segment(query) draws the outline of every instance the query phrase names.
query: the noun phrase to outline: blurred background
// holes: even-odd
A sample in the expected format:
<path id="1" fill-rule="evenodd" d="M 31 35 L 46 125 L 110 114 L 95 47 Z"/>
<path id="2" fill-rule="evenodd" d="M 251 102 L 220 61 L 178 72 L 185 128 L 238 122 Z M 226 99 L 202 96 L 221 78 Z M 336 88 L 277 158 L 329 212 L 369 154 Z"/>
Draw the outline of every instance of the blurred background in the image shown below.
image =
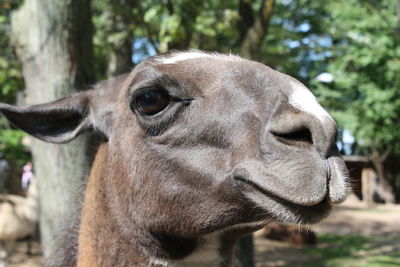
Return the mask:
<path id="1" fill-rule="evenodd" d="M 196 49 L 236 54 L 258 61 L 297 78 L 312 90 L 320 102 L 338 122 L 337 144 L 345 159 L 352 177 L 352 194 L 343 205 L 336 207 L 332 215 L 320 224 L 305 228 L 272 225 L 254 234 L 252 250 L 243 252 L 246 266 L 400 266 L 400 103 L 400 0 L 326 0 L 322 1 L 300 0 L 140 0 L 0 0 L 0 102 L 21 105 L 36 104 L 54 100 L 91 87 L 96 82 L 127 72 L 146 57 L 172 50 Z M 18 230 L 15 234 L 16 243 L 0 236 L 1 244 L 0 259 L 10 262 L 10 266 L 42 266 L 44 256 L 50 254 L 61 223 L 68 223 L 79 208 L 81 198 L 80 189 L 85 181 L 96 145 L 94 136 L 84 135 L 68 145 L 58 146 L 31 139 L 0 117 L 0 214 L 3 225 L 18 224 L 20 219 L 2 212 L 11 194 L 20 196 L 17 204 L 32 215 L 29 229 Z M 38 195 L 34 176 L 40 180 Z"/>

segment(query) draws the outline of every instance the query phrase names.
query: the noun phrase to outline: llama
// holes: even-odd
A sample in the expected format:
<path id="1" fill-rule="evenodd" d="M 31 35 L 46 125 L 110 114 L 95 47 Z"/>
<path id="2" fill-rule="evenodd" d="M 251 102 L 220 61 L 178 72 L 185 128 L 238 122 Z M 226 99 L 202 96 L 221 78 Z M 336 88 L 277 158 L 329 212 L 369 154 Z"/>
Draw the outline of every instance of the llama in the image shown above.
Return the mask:
<path id="1" fill-rule="evenodd" d="M 35 179 L 33 179 L 29 187 L 26 198 L 16 195 L 11 195 L 1 194 L 0 199 L 0 266 L 7 266 L 6 261 L 8 256 L 13 250 L 16 240 L 20 238 L 31 236 L 34 234 L 38 221 L 38 193 Z"/>
<path id="2" fill-rule="evenodd" d="M 0 110 L 15 126 L 44 141 L 56 143 L 68 142 L 84 131 L 94 131 L 103 135 L 104 140 L 98 149 L 87 184 L 81 213 L 76 251 L 76 258 L 65 259 L 64 266 L 233 266 L 233 247 L 238 238 L 259 229 L 272 220 L 289 224 L 314 224 L 328 215 L 332 204 L 342 202 L 346 196 L 348 184 L 347 171 L 335 145 L 336 123 L 317 102 L 313 94 L 299 81 L 259 63 L 231 55 L 190 51 L 172 53 L 148 58 L 134 68 L 130 73 L 99 84 L 94 88 L 51 103 L 26 107 L 18 107 L 2 104 Z"/>

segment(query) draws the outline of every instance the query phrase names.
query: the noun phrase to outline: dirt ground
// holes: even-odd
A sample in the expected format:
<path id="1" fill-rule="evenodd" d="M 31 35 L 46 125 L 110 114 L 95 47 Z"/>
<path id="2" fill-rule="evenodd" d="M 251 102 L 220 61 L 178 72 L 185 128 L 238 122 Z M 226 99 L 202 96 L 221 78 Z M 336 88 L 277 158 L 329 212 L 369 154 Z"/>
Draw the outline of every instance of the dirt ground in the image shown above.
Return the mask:
<path id="1" fill-rule="evenodd" d="M 11 256 L 9 260 L 9 267 L 36 267 L 43 266 L 41 249 L 39 243 L 37 242 L 33 242 L 32 245 L 32 255 L 27 255 L 27 242 L 25 241 L 23 242 L 18 242 L 16 248 L 16 249 Z"/>
<path id="2" fill-rule="evenodd" d="M 347 235 L 358 237 L 364 237 L 368 238 L 367 245 L 362 244 L 349 249 L 352 259 L 351 263 L 326 264 L 316 256 L 305 253 L 304 249 L 285 243 L 268 240 L 255 233 L 255 241 L 256 253 L 255 257 L 256 267 L 261 267 L 284 266 L 289 267 L 294 266 L 400 266 L 400 256 L 394 263 L 393 260 L 374 264 L 366 263 L 364 265 L 362 259 L 366 259 L 369 257 L 381 257 L 395 253 L 399 254 L 400 248 L 400 205 L 386 205 L 378 204 L 368 205 L 357 200 L 355 196 L 351 196 L 342 204 L 336 207 L 330 216 L 319 224 L 311 226 L 311 229 L 316 232 L 318 236 L 324 234 L 336 236 Z M 338 244 L 332 245 L 328 243 L 318 242 L 316 249 L 328 249 L 337 250 L 340 245 L 340 240 Z M 346 243 L 343 246 L 350 244 Z"/>
<path id="3" fill-rule="evenodd" d="M 368 250 L 359 249 L 352 252 L 353 257 L 365 258 L 369 252 L 378 255 L 384 255 L 396 251 L 400 251 L 400 205 L 367 205 L 359 201 L 354 197 L 350 197 L 346 202 L 339 206 L 335 207 L 333 213 L 321 223 L 310 227 L 318 234 L 349 235 L 373 237 L 371 244 L 373 248 Z M 255 246 L 256 250 L 255 257 L 256 267 L 290 266 L 327 266 L 324 264 L 312 264 L 313 260 L 318 260 L 317 256 L 305 253 L 303 248 L 293 246 L 286 243 L 268 240 L 263 238 L 256 233 L 255 236 Z M 34 243 L 33 250 L 33 256 L 26 255 L 26 242 L 19 242 L 16 251 L 10 259 L 9 267 L 37 267 L 42 266 L 42 259 L 39 243 Z M 320 241 L 316 248 L 323 248 L 330 245 Z M 378 265 L 372 266 L 396 266 L 394 265 Z M 363 266 L 358 264 L 350 265 L 345 266 Z"/>

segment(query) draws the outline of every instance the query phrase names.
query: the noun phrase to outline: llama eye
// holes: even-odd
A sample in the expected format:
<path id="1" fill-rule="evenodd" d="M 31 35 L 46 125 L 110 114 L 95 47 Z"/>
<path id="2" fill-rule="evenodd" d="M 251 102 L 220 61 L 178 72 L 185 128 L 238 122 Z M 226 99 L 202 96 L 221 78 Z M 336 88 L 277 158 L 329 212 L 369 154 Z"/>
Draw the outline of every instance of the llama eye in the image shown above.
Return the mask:
<path id="1" fill-rule="evenodd" d="M 164 110 L 168 105 L 170 101 L 169 97 L 163 92 L 159 90 L 149 90 L 139 95 L 136 99 L 136 104 L 139 111 L 144 114 L 150 116 L 150 115 L 154 115 Z"/>

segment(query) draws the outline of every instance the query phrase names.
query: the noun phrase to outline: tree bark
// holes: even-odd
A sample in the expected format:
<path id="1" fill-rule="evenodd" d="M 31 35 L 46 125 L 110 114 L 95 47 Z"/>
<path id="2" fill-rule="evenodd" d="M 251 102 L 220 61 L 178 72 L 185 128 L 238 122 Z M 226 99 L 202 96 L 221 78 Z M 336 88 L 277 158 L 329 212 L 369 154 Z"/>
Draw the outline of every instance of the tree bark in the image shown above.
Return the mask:
<path id="1" fill-rule="evenodd" d="M 390 183 L 393 189 L 393 192 L 395 197 L 395 201 L 396 203 L 400 203 L 400 164 L 399 166 L 400 159 L 400 155 L 396 154 L 393 154 L 389 156 L 385 162 L 385 175 L 387 179 Z"/>
<path id="2" fill-rule="evenodd" d="M 92 29 L 90 9 L 90 0 L 26 0 L 19 10 L 15 11 L 12 15 L 12 42 L 19 59 L 22 63 L 27 95 L 26 103 L 31 105 L 55 100 L 71 94 L 93 82 L 92 65 Z M 35 175 L 37 177 L 40 194 L 40 227 L 42 244 L 45 258 L 49 256 L 54 245 L 57 234 L 61 231 L 62 225 L 69 225 L 69 215 L 79 211 L 79 196 L 74 195 L 75 190 L 84 183 L 90 164 L 90 148 L 88 135 L 83 135 L 69 144 L 61 145 L 48 144 L 37 140 L 32 141 L 32 150 Z"/>

